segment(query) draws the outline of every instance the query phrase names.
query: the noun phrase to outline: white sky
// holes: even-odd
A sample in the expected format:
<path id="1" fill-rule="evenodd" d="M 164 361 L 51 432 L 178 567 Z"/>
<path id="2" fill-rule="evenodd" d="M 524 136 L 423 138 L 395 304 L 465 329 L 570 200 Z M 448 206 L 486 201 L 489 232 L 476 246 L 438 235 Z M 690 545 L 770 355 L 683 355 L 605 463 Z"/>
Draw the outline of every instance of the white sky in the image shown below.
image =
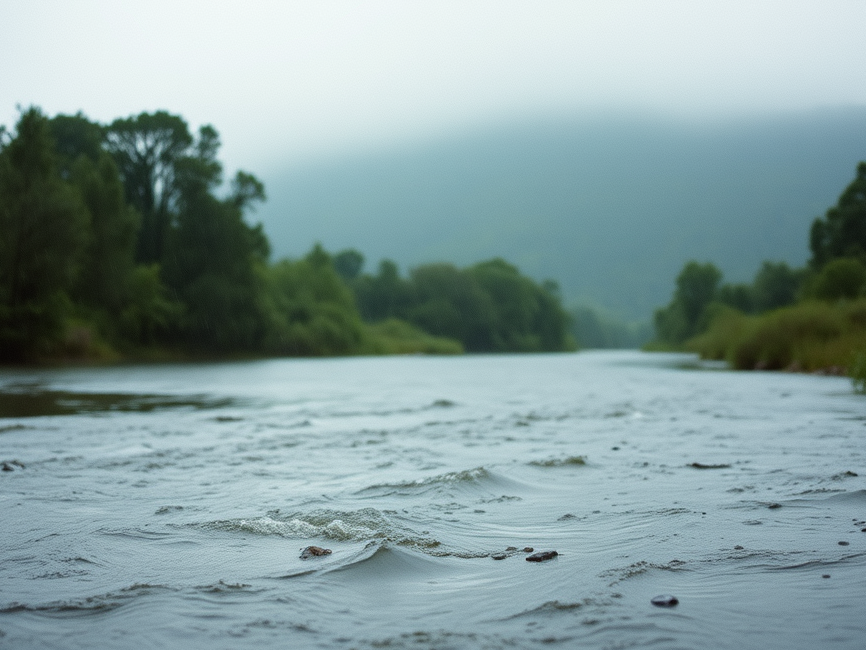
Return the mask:
<path id="1" fill-rule="evenodd" d="M 687 117 L 866 104 L 866 0 L 582 1 L 441 0 L 287 1 L 246 0 L 242 2 L 5 0 L 0 18 L 0 123 L 12 127 L 17 118 L 16 104 L 41 106 L 47 114 L 82 112 L 101 121 L 162 108 L 183 115 L 193 127 L 210 122 L 221 132 L 226 166 L 256 170 L 278 161 L 293 161 L 415 139 L 511 117 L 585 110 L 650 110 Z"/>

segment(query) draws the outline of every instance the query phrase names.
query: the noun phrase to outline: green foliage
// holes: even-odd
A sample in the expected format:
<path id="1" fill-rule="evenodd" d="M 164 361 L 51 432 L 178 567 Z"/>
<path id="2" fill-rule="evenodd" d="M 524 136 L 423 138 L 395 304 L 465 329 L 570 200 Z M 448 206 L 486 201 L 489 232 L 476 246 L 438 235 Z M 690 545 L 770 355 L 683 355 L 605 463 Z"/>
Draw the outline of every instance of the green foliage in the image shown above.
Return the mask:
<path id="1" fill-rule="evenodd" d="M 676 279 L 676 287 L 672 301 L 667 307 L 656 311 L 654 319 L 657 335 L 660 341 L 671 344 L 679 344 L 700 332 L 704 323 L 703 315 L 707 306 L 717 298 L 718 286 L 722 276 L 721 272 L 711 263 L 701 264 L 695 261 L 690 261 L 684 267 Z"/>
<path id="2" fill-rule="evenodd" d="M 568 330 L 568 315 L 562 308 L 555 283 L 540 285 L 521 275 L 515 267 L 500 259 L 494 259 L 463 269 L 444 263 L 423 265 L 412 270 L 408 279 L 401 278 L 394 263 L 386 260 L 380 264 L 378 276 L 363 275 L 351 282 L 361 313 L 368 323 L 397 317 L 409 322 L 432 335 L 460 341 L 466 350 L 476 352 L 529 352 L 569 350 L 575 347 Z"/>
<path id="3" fill-rule="evenodd" d="M 363 353 L 376 354 L 419 354 L 450 355 L 463 353 L 463 346 L 456 340 L 431 335 L 405 321 L 394 318 L 366 325 L 366 340 L 362 349 Z"/>
<path id="4" fill-rule="evenodd" d="M 16 134 L 0 153 L 0 297 L 0 359 L 7 361 L 34 360 L 62 335 L 64 318 L 70 313 L 71 304 L 67 293 L 76 279 L 86 241 L 89 215 L 76 187 L 60 178 L 48 121 L 37 108 L 31 108 L 23 112 L 16 128 Z"/>
<path id="5" fill-rule="evenodd" d="M 265 281 L 264 312 L 268 320 L 263 349 L 270 354 L 294 356 L 348 355 L 360 352 L 364 341 L 363 327 L 351 294 L 329 262 L 329 257 L 317 245 L 306 258 L 298 261 L 282 260 L 264 271 Z"/>
<path id="6" fill-rule="evenodd" d="M 810 247 L 813 255 L 812 266 L 819 269 L 835 258 L 845 257 L 862 258 L 866 257 L 866 162 L 860 162 L 853 180 L 840 196 L 836 206 L 829 209 L 823 219 L 818 218 L 813 222 L 810 233 Z"/>
<path id="7" fill-rule="evenodd" d="M 218 131 L 206 124 L 193 136 L 183 118 L 161 111 L 119 119 L 104 127 L 80 114 L 46 118 L 35 108 L 23 113 L 15 134 L 0 133 L 0 361 L 30 361 L 42 358 L 117 358 L 117 352 L 160 359 L 172 354 L 244 354 L 319 355 L 410 352 L 454 354 L 465 348 L 476 351 L 549 351 L 573 348 L 557 285 L 551 280 L 538 285 L 500 258 L 462 269 L 444 263 L 418 267 L 404 280 L 393 262 L 384 259 L 375 276 L 361 275 L 363 256 L 351 248 L 332 257 L 317 244 L 304 259 L 268 265 L 269 245 L 260 225 L 247 225 L 243 214 L 265 199 L 264 185 L 251 174 L 239 170 L 223 198 L 215 194 L 222 182 Z M 366 319 L 377 324 L 365 325 L 356 306 L 356 296 Z"/>
<path id="8" fill-rule="evenodd" d="M 377 276 L 363 275 L 357 278 L 352 284 L 359 311 L 366 322 L 375 322 L 392 318 L 405 318 L 409 307 L 413 300 L 412 294 L 413 290 L 410 283 L 400 277 L 398 267 L 393 261 L 386 259 L 380 262 Z"/>
<path id="9" fill-rule="evenodd" d="M 180 325 L 180 337 L 187 345 L 220 352 L 239 350 L 251 351 L 257 348 L 264 334 L 259 306 L 259 277 L 256 272 L 256 266 L 265 262 L 266 245 L 260 230 L 245 225 L 240 210 L 232 200 L 222 201 L 215 198 L 202 185 L 189 187 L 184 193 L 177 225 L 168 241 L 164 273 L 167 285 L 185 306 Z"/>
<path id="10" fill-rule="evenodd" d="M 335 269 L 342 279 L 347 282 L 355 280 L 360 274 L 363 268 L 364 262 L 364 257 L 359 251 L 352 249 L 348 249 L 339 252 L 334 256 L 332 261 Z"/>
<path id="11" fill-rule="evenodd" d="M 791 269 L 785 262 L 777 262 L 765 261 L 755 276 L 752 287 L 753 309 L 757 314 L 793 304 L 796 300 L 803 282 L 804 274 L 802 270 Z M 750 311 L 745 309 L 741 311 Z"/>
<path id="12" fill-rule="evenodd" d="M 687 342 L 687 348 L 698 352 L 705 358 L 725 359 L 734 367 L 740 369 L 788 369 L 809 371 L 832 369 L 840 373 L 851 363 L 852 351 L 861 348 L 866 337 L 866 298 L 854 302 L 833 304 L 813 301 L 801 303 L 757 316 L 748 316 L 728 308 L 716 312 L 706 333 Z"/>
<path id="13" fill-rule="evenodd" d="M 866 265 L 858 259 L 852 258 L 835 258 L 827 263 L 813 279 L 809 287 L 808 291 L 811 296 L 820 300 L 833 301 L 854 299 L 860 296 L 866 295 Z"/>

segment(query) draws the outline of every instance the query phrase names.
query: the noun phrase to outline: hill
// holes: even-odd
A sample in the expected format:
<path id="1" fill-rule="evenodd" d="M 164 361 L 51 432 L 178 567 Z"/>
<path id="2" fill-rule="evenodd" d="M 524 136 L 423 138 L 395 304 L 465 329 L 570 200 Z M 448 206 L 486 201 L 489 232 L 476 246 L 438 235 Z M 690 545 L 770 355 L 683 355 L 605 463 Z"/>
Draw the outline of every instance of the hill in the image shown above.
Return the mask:
<path id="1" fill-rule="evenodd" d="M 270 200 L 258 211 L 277 256 L 301 256 L 316 240 L 332 251 L 352 247 L 365 253 L 369 269 L 386 256 L 404 268 L 442 259 L 462 265 L 497 256 L 513 261 L 523 272 L 538 279 L 553 278 L 560 283 L 565 299 L 604 306 L 628 318 L 645 318 L 667 301 L 673 279 L 687 259 L 714 260 L 730 282 L 750 279 L 763 259 L 783 260 L 793 265 L 803 265 L 809 252 L 804 234 L 811 221 L 835 201 L 858 162 L 866 158 L 866 109 L 851 108 L 697 123 L 634 115 L 597 116 L 502 125 L 408 147 L 297 167 L 274 168 L 262 174 Z"/>

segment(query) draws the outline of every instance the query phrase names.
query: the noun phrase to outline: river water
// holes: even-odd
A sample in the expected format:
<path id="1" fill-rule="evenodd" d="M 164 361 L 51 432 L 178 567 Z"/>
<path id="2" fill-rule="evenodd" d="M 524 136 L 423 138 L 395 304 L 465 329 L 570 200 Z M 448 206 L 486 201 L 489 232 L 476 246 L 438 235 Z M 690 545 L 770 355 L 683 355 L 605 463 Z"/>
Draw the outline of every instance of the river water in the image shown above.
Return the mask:
<path id="1" fill-rule="evenodd" d="M 862 648 L 866 646 L 866 405 L 847 379 L 778 373 L 738 373 L 702 366 L 690 356 L 628 352 L 590 352 L 557 355 L 365 358 L 263 361 L 217 364 L 0 371 L 0 640 L 0 646 L 14 648 L 572 648 Z M 527 563 L 524 548 L 559 552 L 553 560 Z M 301 560 L 300 549 L 312 545 L 332 550 L 328 555 Z M 680 600 L 675 607 L 655 607 L 650 599 L 667 593 Z"/>

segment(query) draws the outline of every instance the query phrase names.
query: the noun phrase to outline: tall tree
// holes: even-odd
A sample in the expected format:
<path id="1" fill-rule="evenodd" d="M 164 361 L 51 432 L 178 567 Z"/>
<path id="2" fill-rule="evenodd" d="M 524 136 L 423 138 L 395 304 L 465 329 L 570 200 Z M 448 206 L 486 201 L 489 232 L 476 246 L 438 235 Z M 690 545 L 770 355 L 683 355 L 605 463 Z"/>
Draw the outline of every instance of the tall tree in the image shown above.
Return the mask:
<path id="1" fill-rule="evenodd" d="M 0 152 L 0 355 L 3 359 L 23 361 L 36 357 L 62 333 L 63 320 L 69 308 L 68 292 L 76 277 L 88 227 L 88 212 L 75 188 L 60 178 L 48 120 L 36 107 L 23 112 L 16 127 L 16 135 Z"/>
<path id="2" fill-rule="evenodd" d="M 123 180 L 127 199 L 141 215 L 141 225 L 136 254 L 137 261 L 148 263 L 162 261 L 167 238 L 180 197 L 180 187 L 178 181 L 178 167 L 181 160 L 186 157 L 193 142 L 187 123 L 179 116 L 163 111 L 152 113 L 142 113 L 137 116 L 115 120 L 106 130 L 106 145 L 117 164 Z M 199 145 L 206 147 L 212 142 L 200 140 Z"/>
<path id="3" fill-rule="evenodd" d="M 843 257 L 857 257 L 866 260 L 866 162 L 859 162 L 854 179 L 839 197 L 837 205 L 829 209 L 824 218 L 818 218 L 813 222 L 810 233 L 810 246 L 813 256 L 811 262 L 812 266 L 819 269 L 832 259 Z"/>
<path id="4" fill-rule="evenodd" d="M 73 291 L 73 299 L 86 306 L 116 317 L 128 302 L 139 218 L 137 212 L 124 200 L 124 189 L 115 163 L 102 146 L 103 128 L 79 113 L 73 116 L 57 115 L 49 121 L 56 145 L 61 176 L 77 187 L 90 214 L 90 224 L 80 272 Z"/>

